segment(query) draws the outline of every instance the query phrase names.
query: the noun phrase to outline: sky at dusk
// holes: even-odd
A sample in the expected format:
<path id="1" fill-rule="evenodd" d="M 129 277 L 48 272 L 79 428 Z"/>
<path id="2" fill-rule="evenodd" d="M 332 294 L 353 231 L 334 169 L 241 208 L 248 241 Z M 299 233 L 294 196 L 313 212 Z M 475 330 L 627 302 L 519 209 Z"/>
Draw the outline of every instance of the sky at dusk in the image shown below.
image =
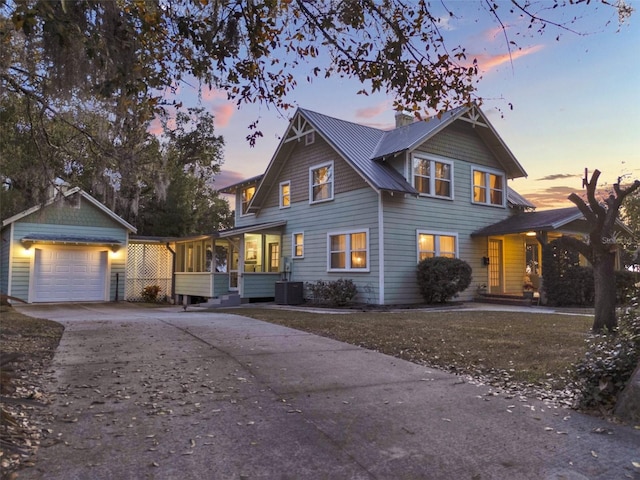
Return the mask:
<path id="1" fill-rule="evenodd" d="M 544 36 L 528 31 L 518 19 L 509 15 L 506 2 L 502 2 L 507 35 L 517 43 L 509 55 L 505 35 L 480 1 L 444 1 L 455 17 L 443 15 L 442 32 L 451 48 L 459 44 L 466 48 L 468 57 L 477 59 L 482 73 L 477 94 L 484 99 L 482 108 L 499 134 L 528 173 L 528 177 L 508 182 L 511 186 L 535 204 L 539 210 L 572 205 L 566 198 L 571 192 L 580 191 L 585 168 L 602 171 L 601 182 L 605 188 L 623 174 L 627 180 L 640 179 L 640 1 L 627 2 L 636 9 L 630 18 L 621 26 L 614 10 L 593 2 L 591 6 L 568 7 L 540 13 L 556 20 L 563 16 L 580 18 L 571 27 L 582 35 L 549 26 Z M 222 92 L 203 90 L 200 104 L 215 115 L 216 132 L 225 138 L 225 162 L 216 181 L 217 188 L 263 173 L 288 125 L 292 111 L 282 113 L 263 105 L 242 105 L 239 110 Z M 304 80 L 305 72 L 301 70 L 298 85 L 289 98 L 295 105 L 345 120 L 386 129 L 394 125 L 393 98 L 383 94 L 365 96 L 355 94 L 361 87 L 357 81 L 337 78 L 315 79 L 310 85 Z M 258 119 L 263 136 L 252 149 L 246 140 L 249 125 Z M 195 95 L 185 87 L 180 87 L 181 100 L 192 106 L 196 105 Z M 525 31 L 525 36 L 515 34 Z"/>

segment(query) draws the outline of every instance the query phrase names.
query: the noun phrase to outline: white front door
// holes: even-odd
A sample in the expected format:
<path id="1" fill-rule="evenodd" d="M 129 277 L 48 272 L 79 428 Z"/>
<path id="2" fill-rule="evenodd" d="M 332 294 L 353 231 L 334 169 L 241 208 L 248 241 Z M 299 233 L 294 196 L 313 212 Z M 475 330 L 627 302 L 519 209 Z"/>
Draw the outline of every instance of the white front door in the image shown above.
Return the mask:
<path id="1" fill-rule="evenodd" d="M 89 247 L 44 247 L 35 249 L 33 284 L 34 302 L 96 301 L 107 301 L 106 285 L 107 275 L 107 251 Z"/>

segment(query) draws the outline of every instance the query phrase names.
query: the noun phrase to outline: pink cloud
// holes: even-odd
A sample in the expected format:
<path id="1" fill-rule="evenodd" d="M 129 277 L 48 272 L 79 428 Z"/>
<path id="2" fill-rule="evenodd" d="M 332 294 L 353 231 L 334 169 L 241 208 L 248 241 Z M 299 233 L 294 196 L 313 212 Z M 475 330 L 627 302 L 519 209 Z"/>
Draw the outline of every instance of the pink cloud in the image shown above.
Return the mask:
<path id="1" fill-rule="evenodd" d="M 227 94 L 224 90 L 216 89 L 208 89 L 202 93 L 202 99 L 205 101 L 212 101 L 222 99 L 227 99 Z"/>
<path id="2" fill-rule="evenodd" d="M 513 51 L 510 53 L 506 53 L 495 55 L 480 54 L 475 56 L 480 70 L 485 71 L 491 70 L 500 65 L 511 62 L 528 55 L 536 53 L 545 47 L 542 45 L 536 45 L 534 46 Z"/>
<path id="3" fill-rule="evenodd" d="M 388 102 L 385 101 L 373 106 L 357 109 L 355 113 L 356 118 L 366 118 L 364 119 L 372 118 L 389 109 Z"/>
<path id="4" fill-rule="evenodd" d="M 224 127 L 228 125 L 231 119 L 235 112 L 235 106 L 231 103 L 223 103 L 225 104 L 217 105 L 213 106 L 212 109 L 214 113 L 216 127 Z"/>

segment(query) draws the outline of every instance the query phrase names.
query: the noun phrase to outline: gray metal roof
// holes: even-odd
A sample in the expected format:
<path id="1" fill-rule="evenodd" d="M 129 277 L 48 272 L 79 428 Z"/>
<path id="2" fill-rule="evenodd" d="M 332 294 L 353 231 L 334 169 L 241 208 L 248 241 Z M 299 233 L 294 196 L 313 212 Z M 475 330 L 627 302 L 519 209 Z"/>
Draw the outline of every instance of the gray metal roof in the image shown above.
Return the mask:
<path id="1" fill-rule="evenodd" d="M 51 243 L 66 244 L 89 245 L 124 245 L 123 241 L 110 237 L 97 237 L 74 235 L 44 234 L 28 234 L 20 240 L 24 243 Z"/>
<path id="2" fill-rule="evenodd" d="M 550 231 L 557 230 L 577 220 L 583 219 L 583 216 L 577 207 L 569 207 L 565 208 L 535 212 L 526 212 L 517 214 L 499 222 L 485 227 L 472 233 L 472 236 L 483 236 L 522 233 L 530 231 Z"/>
<path id="3" fill-rule="evenodd" d="M 535 205 L 530 202 L 510 187 L 507 187 L 507 202 L 511 205 L 517 207 L 532 208 L 536 208 Z"/>
<path id="4" fill-rule="evenodd" d="M 379 159 L 394 155 L 407 150 L 412 150 L 422 143 L 431 135 L 461 112 L 466 111 L 468 107 L 459 107 L 443 114 L 440 118 L 435 117 L 424 121 L 415 122 L 389 131 L 385 131 L 380 142 L 370 157 L 374 159 Z"/>
<path id="5" fill-rule="evenodd" d="M 322 137 L 340 153 L 375 189 L 414 194 L 419 194 L 404 178 L 399 172 L 384 163 L 372 160 L 377 146 L 388 132 L 374 128 L 338 119 L 304 109 L 298 110 L 309 121 Z"/>

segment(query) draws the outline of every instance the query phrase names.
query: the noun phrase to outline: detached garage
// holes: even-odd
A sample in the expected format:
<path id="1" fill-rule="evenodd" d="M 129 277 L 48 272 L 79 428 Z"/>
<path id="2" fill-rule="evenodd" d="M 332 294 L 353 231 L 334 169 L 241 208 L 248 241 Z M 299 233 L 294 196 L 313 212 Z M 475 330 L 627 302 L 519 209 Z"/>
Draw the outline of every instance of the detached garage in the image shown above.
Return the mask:
<path id="1" fill-rule="evenodd" d="M 75 302 L 124 300 L 125 272 L 128 238 L 136 229 L 88 194 L 76 187 L 67 191 L 46 203 L 20 213 L 2 222 L 2 243 L 0 247 L 0 291 L 12 297 L 18 298 L 28 303 L 43 302 Z"/>

